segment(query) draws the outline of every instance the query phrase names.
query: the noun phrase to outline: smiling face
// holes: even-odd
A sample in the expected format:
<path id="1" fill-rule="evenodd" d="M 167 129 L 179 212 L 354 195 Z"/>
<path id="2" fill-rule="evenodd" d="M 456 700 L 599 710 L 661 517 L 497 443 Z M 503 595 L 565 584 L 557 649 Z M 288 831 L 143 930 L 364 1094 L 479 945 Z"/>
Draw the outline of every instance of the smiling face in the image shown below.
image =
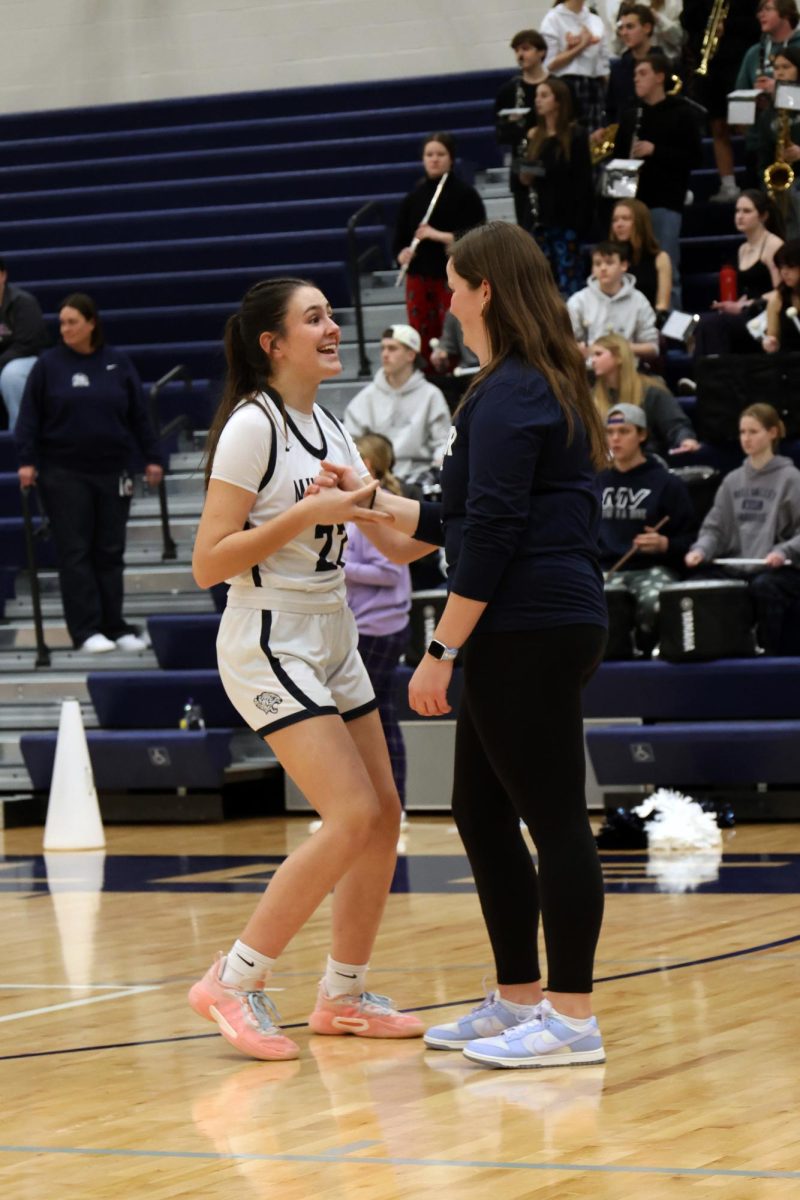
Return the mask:
<path id="1" fill-rule="evenodd" d="M 91 352 L 92 346 L 92 338 L 95 327 L 95 319 L 88 319 L 77 309 L 70 306 L 64 306 L 59 312 L 59 324 L 61 336 L 65 345 L 76 352 L 87 354 Z"/>
<path id="2" fill-rule="evenodd" d="M 450 309 L 461 325 L 465 345 L 476 354 L 482 366 L 489 359 L 489 338 L 483 318 L 483 311 L 491 296 L 491 288 L 486 280 L 479 287 L 471 288 L 466 280 L 457 273 L 451 259 L 447 260 L 447 276 L 452 295 Z"/>
<path id="3" fill-rule="evenodd" d="M 339 356 L 340 329 L 333 319 L 331 307 L 323 293 L 314 287 L 302 286 L 294 291 L 288 305 L 282 333 L 263 332 L 258 342 L 270 359 L 274 374 L 284 377 L 288 375 L 309 382 L 319 382 L 341 372 L 342 368 Z"/>
<path id="4" fill-rule="evenodd" d="M 452 170 L 453 160 L 447 148 L 440 142 L 432 140 L 425 145 L 423 152 L 423 164 L 426 175 L 431 179 L 440 179 L 442 175 Z"/>

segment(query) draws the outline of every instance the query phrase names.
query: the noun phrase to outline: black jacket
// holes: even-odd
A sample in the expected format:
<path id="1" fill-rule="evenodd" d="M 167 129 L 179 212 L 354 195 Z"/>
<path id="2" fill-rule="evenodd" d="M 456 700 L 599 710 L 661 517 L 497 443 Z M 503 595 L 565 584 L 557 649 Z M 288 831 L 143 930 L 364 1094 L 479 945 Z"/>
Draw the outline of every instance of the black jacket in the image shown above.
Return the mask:
<path id="1" fill-rule="evenodd" d="M 36 356 L 49 345 L 49 338 L 40 307 L 34 296 L 28 292 L 7 283 L 0 306 L 0 369 L 13 359 Z"/>
<path id="2" fill-rule="evenodd" d="M 552 137 L 545 140 L 538 157 L 533 163 L 523 164 L 523 170 L 527 166 L 534 171 L 532 186 L 537 193 L 538 205 L 537 223 L 546 227 L 554 227 L 573 230 L 579 234 L 585 232 L 591 219 L 593 202 L 592 173 L 588 136 L 585 130 L 579 126 L 573 126 L 569 159 L 565 158 L 559 138 Z"/>
<path id="3" fill-rule="evenodd" d="M 485 206 L 476 190 L 451 173 L 429 221 L 433 227 L 444 232 L 460 234 L 486 221 Z M 426 177 L 402 200 L 398 214 L 393 238 L 392 251 L 394 256 L 410 244 L 439 183 Z M 446 248 L 440 243 L 425 239 L 420 243 L 408 269 L 408 275 L 446 279 Z"/>
<path id="4" fill-rule="evenodd" d="M 654 154 L 644 159 L 639 176 L 637 198 L 651 208 L 665 208 L 682 213 L 691 170 L 699 165 L 701 156 L 701 137 L 697 116 L 691 106 L 680 97 L 667 97 L 662 101 L 653 105 L 643 104 L 629 107 L 622 116 L 615 144 L 615 157 L 629 158 L 638 123 L 638 140 L 649 141 L 655 145 Z"/>

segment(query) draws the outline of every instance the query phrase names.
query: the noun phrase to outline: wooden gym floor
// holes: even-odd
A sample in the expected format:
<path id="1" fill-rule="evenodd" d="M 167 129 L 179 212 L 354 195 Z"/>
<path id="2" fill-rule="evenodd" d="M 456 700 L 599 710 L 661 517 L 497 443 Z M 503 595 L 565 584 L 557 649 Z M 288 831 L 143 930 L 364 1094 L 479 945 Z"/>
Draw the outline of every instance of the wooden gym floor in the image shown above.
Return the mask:
<path id="1" fill-rule="evenodd" d="M 202 1200 L 392 1200 L 396 1198 L 632 1198 L 723 1197 L 727 1200 L 773 1200 L 800 1196 L 800 1058 L 796 1025 L 800 984 L 800 831 L 794 826 L 745 827 L 726 833 L 724 862 L 671 863 L 671 882 L 641 854 L 606 854 L 607 916 L 598 958 L 596 999 L 609 1059 L 604 1067 L 502 1072 L 483 1070 L 454 1053 L 426 1051 L 418 1041 L 392 1043 L 310 1036 L 304 1025 L 328 945 L 324 910 L 283 957 L 273 996 L 302 1048 L 299 1062 L 268 1064 L 242 1059 L 184 1003 L 187 987 L 238 931 L 276 861 L 308 833 L 301 817 L 203 827 L 108 828 L 107 855 L 41 855 L 41 829 L 7 831 L 0 842 L 0 1087 L 3 1099 L 0 1190 L 5 1200 L 193 1197 Z M 401 1007 L 425 1008 L 433 1022 L 448 1019 L 480 997 L 490 960 L 468 867 L 449 819 L 413 818 L 369 978 L 372 989 L 392 995 Z"/>

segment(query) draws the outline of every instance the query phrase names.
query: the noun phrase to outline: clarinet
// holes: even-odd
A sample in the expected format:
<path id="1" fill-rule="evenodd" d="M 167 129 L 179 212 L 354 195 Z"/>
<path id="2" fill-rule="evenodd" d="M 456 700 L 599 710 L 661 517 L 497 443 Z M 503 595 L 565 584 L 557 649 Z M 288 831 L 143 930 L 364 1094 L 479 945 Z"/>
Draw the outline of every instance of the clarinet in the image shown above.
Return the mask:
<path id="1" fill-rule="evenodd" d="M 520 160 L 525 158 L 527 150 L 527 131 L 526 126 L 529 118 L 524 118 L 520 123 L 523 127 L 524 131 L 517 146 L 516 157 Z M 519 109 L 526 107 L 526 99 L 521 75 L 516 79 L 515 96 L 515 107 Z"/>

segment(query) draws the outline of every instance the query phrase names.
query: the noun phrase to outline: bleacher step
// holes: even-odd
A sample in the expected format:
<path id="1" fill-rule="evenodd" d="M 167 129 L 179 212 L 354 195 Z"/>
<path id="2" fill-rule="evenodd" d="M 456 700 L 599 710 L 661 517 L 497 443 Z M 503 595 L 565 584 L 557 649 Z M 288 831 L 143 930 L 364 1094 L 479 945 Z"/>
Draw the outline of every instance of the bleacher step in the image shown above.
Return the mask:
<path id="1" fill-rule="evenodd" d="M 61 702 L 14 705 L 5 701 L 0 708 L 0 730 L 9 731 L 18 739 L 22 732 L 33 730 L 58 729 L 61 711 Z M 99 723 L 91 701 L 80 704 L 83 723 L 85 728 L 97 728 Z"/>
<path id="2" fill-rule="evenodd" d="M 47 669 L 25 673 L 0 673 L 0 704 L 33 705 L 40 703 L 50 705 L 68 698 L 75 698 L 82 702 L 90 702 L 85 673 Z"/>
<path id="3" fill-rule="evenodd" d="M 126 619 L 147 617 L 157 612 L 172 613 L 203 613 L 216 611 L 213 600 L 209 592 L 197 589 L 193 592 L 160 594 L 156 593 L 143 593 L 139 595 L 130 595 L 125 598 L 124 615 Z M 21 597 L 5 601 L 5 614 L 7 618 L 18 619 L 31 618 L 33 614 L 31 597 Z M 44 618 L 63 618 L 63 606 L 59 594 L 42 598 L 41 609 Z"/>
<path id="4" fill-rule="evenodd" d="M 118 650 L 97 654 L 70 648 L 51 648 L 51 666 L 40 670 L 81 670 L 85 671 L 102 670 L 153 670 L 158 664 L 152 649 L 130 652 Z M 35 649 L 23 649 L 17 648 L 0 653 L 0 674 L 35 669 Z"/>

